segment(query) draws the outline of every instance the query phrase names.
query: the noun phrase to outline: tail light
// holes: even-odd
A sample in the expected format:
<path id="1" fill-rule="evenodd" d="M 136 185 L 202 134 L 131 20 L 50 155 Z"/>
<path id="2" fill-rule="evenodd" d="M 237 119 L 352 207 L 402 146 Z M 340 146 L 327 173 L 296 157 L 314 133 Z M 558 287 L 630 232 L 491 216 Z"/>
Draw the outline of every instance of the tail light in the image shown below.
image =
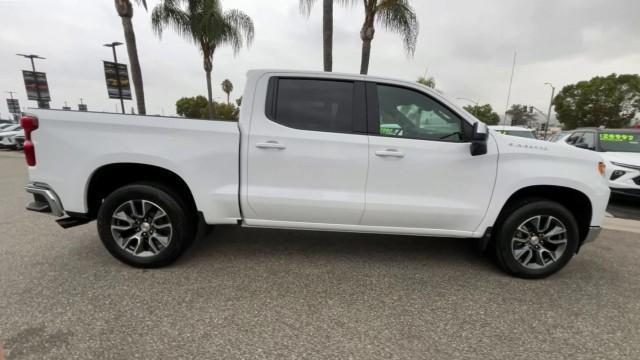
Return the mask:
<path id="1" fill-rule="evenodd" d="M 32 116 L 25 116 L 21 118 L 21 125 L 24 131 L 25 135 L 25 141 L 23 147 L 24 152 L 26 161 L 29 166 L 36 166 L 35 148 L 33 143 L 31 139 L 31 133 L 37 129 L 38 129 L 39 123 L 37 118 Z"/>

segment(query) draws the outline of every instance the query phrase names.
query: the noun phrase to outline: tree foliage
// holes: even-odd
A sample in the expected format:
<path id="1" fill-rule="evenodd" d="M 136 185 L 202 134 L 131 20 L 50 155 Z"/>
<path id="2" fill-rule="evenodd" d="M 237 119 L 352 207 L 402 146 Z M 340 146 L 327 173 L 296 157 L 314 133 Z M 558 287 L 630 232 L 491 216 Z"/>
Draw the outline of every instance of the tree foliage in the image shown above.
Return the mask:
<path id="1" fill-rule="evenodd" d="M 225 79 L 221 84 L 221 86 L 224 93 L 225 91 L 227 98 L 227 103 L 229 103 L 229 100 L 230 94 L 233 90 L 233 86 L 232 82 L 228 79 Z"/>
<path id="2" fill-rule="evenodd" d="M 470 113 L 483 122 L 488 125 L 496 125 L 500 122 L 500 118 L 498 114 L 494 112 L 490 104 L 478 105 L 480 106 L 472 105 L 464 106 L 463 108 Z"/>
<path id="3" fill-rule="evenodd" d="M 409 56 L 413 56 L 416 46 L 417 39 L 419 31 L 419 24 L 414 10 L 409 0 L 364 0 L 365 17 L 360 34 L 362 42 L 361 74 L 367 74 L 369 65 L 371 44 L 374 37 L 376 23 L 385 29 L 400 35 L 403 44 L 406 51 Z"/>
<path id="4" fill-rule="evenodd" d="M 618 75 L 612 74 L 605 77 L 595 77 L 588 81 L 581 81 L 575 84 L 565 86 L 555 98 L 553 102 L 558 120 L 563 124 L 565 129 L 573 129 L 578 127 L 599 126 L 603 125 L 608 128 L 617 128 L 629 126 L 631 121 L 640 110 L 640 77 L 636 74 Z"/>
<path id="5" fill-rule="evenodd" d="M 424 76 L 420 76 L 417 80 L 417 82 L 430 88 L 431 88 L 435 89 L 436 85 L 436 81 L 434 77 L 432 76 L 427 76 L 429 77 Z"/>
<path id="6" fill-rule="evenodd" d="M 208 110 L 208 101 L 206 97 L 199 95 L 194 97 L 184 97 L 179 99 L 176 103 L 176 113 L 181 116 L 198 119 L 209 119 Z M 231 103 L 217 102 L 213 101 L 214 119 L 219 120 L 228 120 L 237 121 L 239 114 L 239 107 Z"/>
<path id="7" fill-rule="evenodd" d="M 211 76 L 213 56 L 216 48 L 225 45 L 230 45 L 236 55 L 245 44 L 250 45 L 254 37 L 254 25 L 252 20 L 247 14 L 235 9 L 223 11 L 220 0 L 163 0 L 152 10 L 152 27 L 157 36 L 161 37 L 164 30 L 169 27 L 186 39 L 192 42 L 198 46 L 203 56 L 203 65 L 206 75 L 207 89 L 209 104 L 209 117 L 214 118 L 215 112 L 212 94 Z"/>
<path id="8" fill-rule="evenodd" d="M 536 118 L 534 113 L 530 111 L 528 106 L 520 104 L 513 104 L 509 110 L 506 113 L 511 116 L 511 125 L 518 126 L 535 127 Z"/>

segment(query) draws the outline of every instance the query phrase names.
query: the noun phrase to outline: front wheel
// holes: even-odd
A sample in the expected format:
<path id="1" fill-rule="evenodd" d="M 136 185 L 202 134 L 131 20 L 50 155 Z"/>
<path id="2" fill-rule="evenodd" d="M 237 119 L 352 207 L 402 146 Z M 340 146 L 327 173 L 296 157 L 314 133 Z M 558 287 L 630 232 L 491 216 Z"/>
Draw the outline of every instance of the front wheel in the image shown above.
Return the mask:
<path id="1" fill-rule="evenodd" d="M 189 208 L 181 198 L 169 189 L 158 184 L 136 183 L 119 188 L 105 198 L 99 210 L 97 218 L 98 231 L 102 242 L 109 252 L 120 261 L 136 267 L 157 267 L 166 265 L 176 260 L 192 241 L 195 236 L 195 214 L 190 213 Z"/>
<path id="2" fill-rule="evenodd" d="M 511 207 L 498 227 L 495 242 L 496 257 L 503 270 L 515 276 L 525 278 L 541 278 L 546 277 L 562 269 L 571 259 L 576 252 L 579 244 L 578 226 L 574 217 L 565 207 L 555 202 L 544 200 L 530 200 Z"/>

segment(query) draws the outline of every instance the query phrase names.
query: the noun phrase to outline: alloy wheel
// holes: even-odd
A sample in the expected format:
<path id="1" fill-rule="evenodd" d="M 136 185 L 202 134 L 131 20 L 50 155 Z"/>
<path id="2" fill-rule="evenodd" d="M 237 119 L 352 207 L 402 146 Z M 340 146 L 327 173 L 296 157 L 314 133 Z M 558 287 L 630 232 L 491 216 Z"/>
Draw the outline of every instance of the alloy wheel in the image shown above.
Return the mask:
<path id="1" fill-rule="evenodd" d="M 146 257 L 158 255 L 168 247 L 171 241 L 173 232 L 173 226 L 170 219 L 165 210 L 155 203 L 147 200 L 138 199 L 126 201 L 115 209 L 112 215 L 111 222 L 111 231 L 113 238 L 121 249 L 135 256 L 142 257 Z"/>

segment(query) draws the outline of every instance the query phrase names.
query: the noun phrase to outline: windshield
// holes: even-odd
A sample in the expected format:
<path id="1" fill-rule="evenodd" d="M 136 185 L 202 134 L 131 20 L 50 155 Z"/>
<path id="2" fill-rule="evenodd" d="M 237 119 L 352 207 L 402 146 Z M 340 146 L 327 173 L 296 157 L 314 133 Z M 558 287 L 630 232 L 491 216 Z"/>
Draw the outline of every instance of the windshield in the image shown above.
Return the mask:
<path id="1" fill-rule="evenodd" d="M 506 135 L 514 136 L 519 137 L 536 139 L 536 138 L 532 131 L 526 130 L 498 130 L 499 133 Z"/>
<path id="2" fill-rule="evenodd" d="M 608 152 L 627 152 L 640 153 L 640 132 L 636 131 L 628 131 L 624 132 L 609 133 L 605 132 L 599 134 L 600 144 L 603 151 Z"/>

